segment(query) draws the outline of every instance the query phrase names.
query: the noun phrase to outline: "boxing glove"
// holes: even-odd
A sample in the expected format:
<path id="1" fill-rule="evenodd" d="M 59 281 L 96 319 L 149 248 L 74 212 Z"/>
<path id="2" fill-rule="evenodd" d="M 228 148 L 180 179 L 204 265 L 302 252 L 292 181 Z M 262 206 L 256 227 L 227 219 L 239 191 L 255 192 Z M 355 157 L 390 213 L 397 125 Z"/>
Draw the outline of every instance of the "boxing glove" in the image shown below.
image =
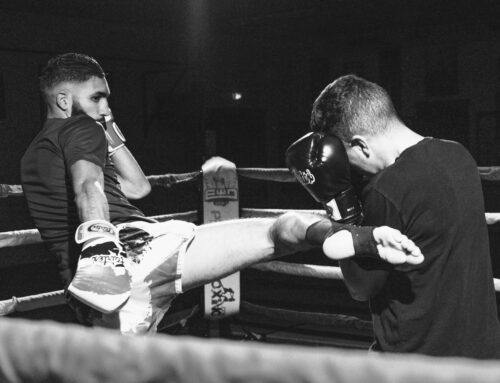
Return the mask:
<path id="1" fill-rule="evenodd" d="M 342 142 L 337 137 L 316 132 L 310 132 L 289 146 L 286 152 L 286 163 L 289 169 L 316 201 L 321 203 L 331 219 L 344 223 L 359 223 L 362 218 L 362 209 L 350 179 L 350 168 L 346 152 Z"/>
<path id="2" fill-rule="evenodd" d="M 68 292 L 77 299 L 91 307 L 105 313 L 109 313 L 115 311 L 126 302 L 130 295 L 131 285 L 131 263 L 126 257 L 118 238 L 118 232 L 115 226 L 109 222 L 102 220 L 92 220 L 82 223 L 77 229 L 75 235 L 76 244 L 83 244 L 81 254 L 79 258 L 75 275 L 68 287 Z"/>
<path id="3" fill-rule="evenodd" d="M 125 145 L 126 140 L 124 136 L 119 128 L 115 122 L 111 110 L 109 115 L 105 117 L 104 126 L 106 136 L 108 143 L 108 152 L 111 157 L 115 152 L 117 150 Z"/>

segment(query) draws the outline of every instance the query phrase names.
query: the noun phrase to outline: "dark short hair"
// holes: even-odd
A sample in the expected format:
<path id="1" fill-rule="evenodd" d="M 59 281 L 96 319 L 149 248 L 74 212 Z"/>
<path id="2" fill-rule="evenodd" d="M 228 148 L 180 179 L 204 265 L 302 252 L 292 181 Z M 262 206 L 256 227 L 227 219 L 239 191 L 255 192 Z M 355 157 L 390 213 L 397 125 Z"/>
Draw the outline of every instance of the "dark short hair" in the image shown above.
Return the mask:
<path id="1" fill-rule="evenodd" d="M 376 134 L 384 131 L 390 120 L 399 119 L 391 99 L 385 89 L 374 83 L 354 75 L 347 75 L 339 78 L 327 86 L 320 94 L 313 104 L 310 123 L 311 129 L 318 132 L 335 135 L 345 142 L 349 142 L 355 134 Z"/>
<path id="2" fill-rule="evenodd" d="M 40 90 L 44 93 L 56 85 L 65 82 L 72 82 L 79 83 L 87 81 L 92 77 L 104 78 L 105 74 L 98 62 L 93 58 L 87 55 L 78 53 L 65 53 L 52 58 L 48 62 L 42 71 L 39 78 L 40 84 Z"/>

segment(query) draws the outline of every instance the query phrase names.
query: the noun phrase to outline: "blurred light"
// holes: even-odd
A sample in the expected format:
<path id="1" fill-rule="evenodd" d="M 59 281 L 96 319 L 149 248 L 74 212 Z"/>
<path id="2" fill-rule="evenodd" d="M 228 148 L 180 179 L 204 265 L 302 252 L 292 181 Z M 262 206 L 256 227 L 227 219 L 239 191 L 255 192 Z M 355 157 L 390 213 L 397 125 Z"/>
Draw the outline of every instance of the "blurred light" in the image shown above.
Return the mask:
<path id="1" fill-rule="evenodd" d="M 231 95 L 232 100 L 237 101 L 241 100 L 242 98 L 242 94 L 238 92 L 233 92 Z"/>

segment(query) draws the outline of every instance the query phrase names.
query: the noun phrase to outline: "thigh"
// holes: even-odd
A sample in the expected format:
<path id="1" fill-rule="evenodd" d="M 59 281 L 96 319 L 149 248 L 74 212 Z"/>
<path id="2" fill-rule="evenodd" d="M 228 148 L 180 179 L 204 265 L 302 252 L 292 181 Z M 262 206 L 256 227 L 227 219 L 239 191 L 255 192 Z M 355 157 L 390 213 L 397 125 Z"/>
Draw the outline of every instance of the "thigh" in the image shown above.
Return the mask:
<path id="1" fill-rule="evenodd" d="M 184 261 L 182 276 L 182 288 L 186 290 L 226 276 L 255 263 L 267 261 L 274 257 L 274 244 L 270 234 L 270 230 L 275 220 L 271 218 L 247 218 L 213 223 L 199 226 L 195 237 L 187 249 Z"/>

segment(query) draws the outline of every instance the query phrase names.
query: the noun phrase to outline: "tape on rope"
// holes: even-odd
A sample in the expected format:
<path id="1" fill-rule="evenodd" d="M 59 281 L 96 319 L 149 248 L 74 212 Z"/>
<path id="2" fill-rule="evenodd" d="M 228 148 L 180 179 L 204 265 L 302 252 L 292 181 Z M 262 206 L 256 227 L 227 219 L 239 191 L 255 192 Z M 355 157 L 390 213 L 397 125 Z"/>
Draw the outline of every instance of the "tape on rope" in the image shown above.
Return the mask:
<path id="1" fill-rule="evenodd" d="M 297 182 L 295 178 L 287 168 L 237 168 L 237 175 L 252 179 L 292 183 Z M 198 179 L 203 174 L 199 171 L 194 172 L 175 174 L 151 175 L 147 177 L 152 186 L 170 187 L 177 184 L 194 181 Z M 478 167 L 481 179 L 491 181 L 500 181 L 500 167 L 496 166 Z M 0 184 L 0 198 L 5 198 L 9 196 L 23 196 L 22 186 L 18 185 Z"/>

